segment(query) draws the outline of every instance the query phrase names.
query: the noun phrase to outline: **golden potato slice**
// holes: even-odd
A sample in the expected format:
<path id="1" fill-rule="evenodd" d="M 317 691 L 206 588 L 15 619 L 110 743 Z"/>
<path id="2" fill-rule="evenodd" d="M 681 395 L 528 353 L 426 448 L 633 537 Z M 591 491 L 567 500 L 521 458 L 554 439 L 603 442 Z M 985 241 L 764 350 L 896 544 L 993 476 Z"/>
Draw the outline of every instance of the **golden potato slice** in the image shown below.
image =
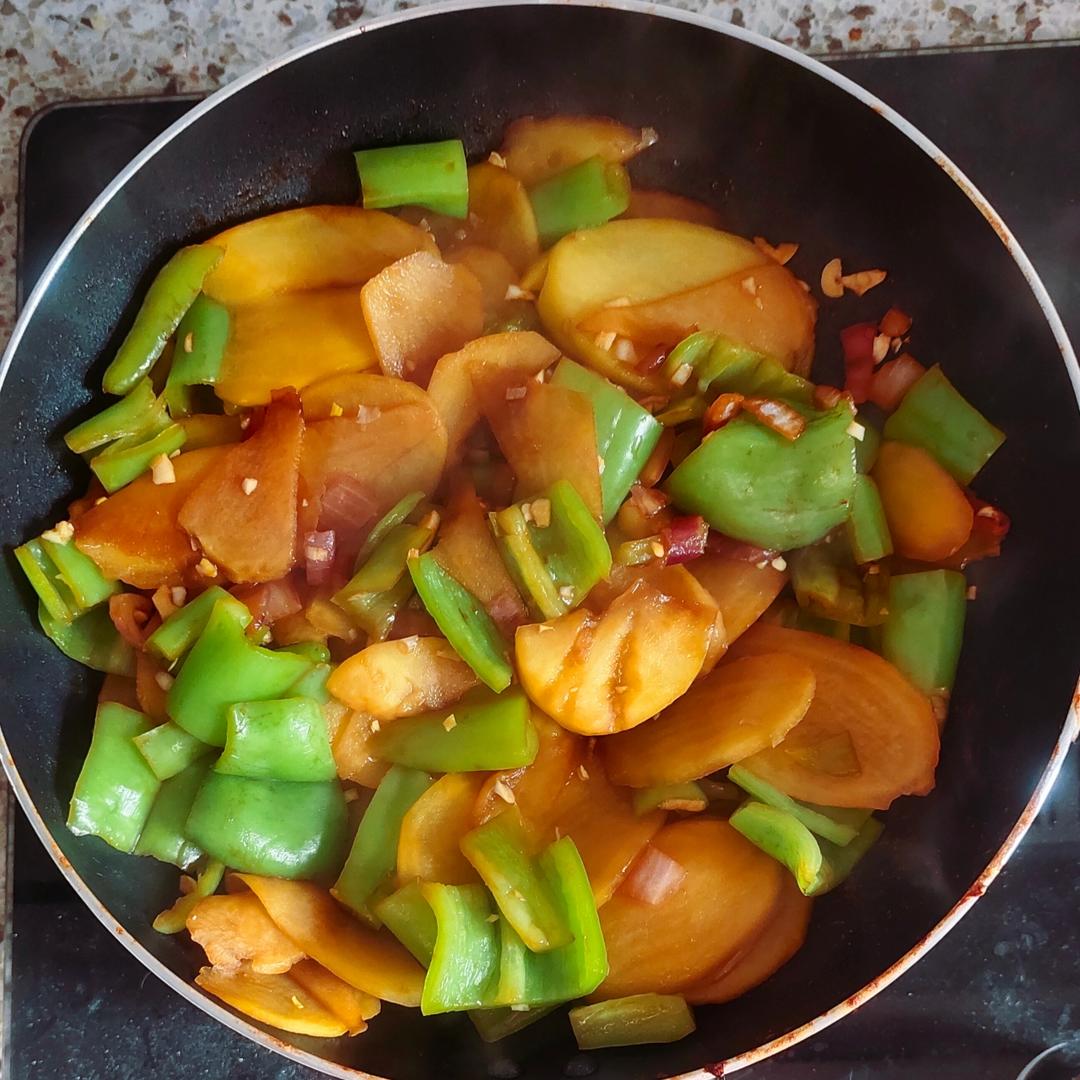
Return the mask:
<path id="1" fill-rule="evenodd" d="M 624 219 L 568 235 L 551 249 L 547 272 L 537 306 L 542 322 L 552 340 L 567 354 L 626 387 L 647 392 L 667 389 L 660 374 L 639 372 L 595 338 L 580 328 L 583 320 L 611 303 L 634 305 L 681 293 L 770 262 L 750 241 L 697 224 L 667 219 Z"/>
<path id="2" fill-rule="evenodd" d="M 680 865 L 687 873 L 681 884 L 658 904 L 652 905 L 617 892 L 599 913 L 608 953 L 610 972 L 593 997 L 603 999 L 648 992 L 677 993 L 703 979 L 709 973 L 748 947 L 771 917 L 783 887 L 784 868 L 737 833 L 727 822 L 713 819 L 682 820 L 664 827 L 652 840 L 651 845 Z"/>
<path id="3" fill-rule="evenodd" d="M 521 685 L 537 707 L 571 730 L 586 735 L 602 735 L 630 729 L 662 710 L 689 688 L 714 647 L 718 613 L 715 603 L 683 567 L 675 566 L 640 574 L 600 612 L 584 607 L 545 623 L 522 626 L 516 632 L 515 651 Z"/>
<path id="4" fill-rule="evenodd" d="M 658 716 L 631 730 L 604 740 L 600 746 L 610 778 L 617 783 L 637 788 L 696 780 L 779 743 L 807 712 L 814 694 L 814 673 L 808 664 L 792 656 L 778 653 L 752 656 L 728 662 L 697 683 Z"/>
<path id="5" fill-rule="evenodd" d="M 430 407 L 430 397 L 416 384 L 400 379 L 387 377 L 374 372 L 340 374 L 321 379 L 306 386 L 300 395 L 305 420 L 312 421 L 341 416 L 355 421 L 362 406 L 368 411 L 377 410 L 380 414 L 399 407 L 413 405 L 422 408 Z M 365 414 L 365 421 L 376 418 Z"/>
<path id="6" fill-rule="evenodd" d="M 199 901 L 187 917 L 186 925 L 191 938 L 203 948 L 211 965 L 220 972 L 232 972 L 238 970 L 242 962 L 248 961 L 252 971 L 258 974 L 278 974 L 286 972 L 304 958 L 304 954 L 271 920 L 253 893 L 234 895 L 210 895 Z"/>
<path id="7" fill-rule="evenodd" d="M 462 853 L 460 847 L 461 838 L 474 827 L 474 808 L 485 778 L 483 773 L 450 773 L 440 778 L 410 807 L 402 822 L 398 843 L 397 874 L 401 885 L 413 880 L 438 882 L 450 885 L 468 884 L 479 880 L 477 873 Z"/>
<path id="8" fill-rule="evenodd" d="M 687 564 L 687 569 L 706 589 L 717 603 L 722 615 L 728 642 L 733 642 L 763 614 L 783 589 L 789 575 L 767 563 L 763 568 L 744 561 L 707 554 Z"/>
<path id="9" fill-rule="evenodd" d="M 870 651 L 823 635 L 758 623 L 733 645 L 732 656 L 743 657 L 782 652 L 806 663 L 815 671 L 815 696 L 805 717 L 777 747 L 757 753 L 745 761 L 746 767 L 793 798 L 825 805 L 886 810 L 895 798 L 907 794 L 926 794 L 932 790 L 940 746 L 938 728 L 929 700 L 917 690 L 890 663 Z"/>
<path id="10" fill-rule="evenodd" d="M 471 244 L 447 253 L 446 258 L 448 262 L 464 266 L 474 275 L 481 285 L 483 300 L 485 326 L 490 326 L 506 310 L 508 289 L 518 282 L 518 273 L 504 255 L 495 249 L 476 244 Z"/>
<path id="11" fill-rule="evenodd" d="M 431 234 L 390 214 L 355 207 L 322 205 L 299 208 L 264 216 L 220 232 L 211 242 L 225 249 L 225 255 L 203 283 L 203 291 L 211 298 L 230 306 L 258 301 L 285 292 L 360 285 L 393 262 L 416 251 L 436 251 Z"/>
<path id="12" fill-rule="evenodd" d="M 448 462 L 457 462 L 465 438 L 481 417 L 480 399 L 488 393 L 504 392 L 511 387 L 524 385 L 534 375 L 555 363 L 559 359 L 560 351 L 538 333 L 524 331 L 488 335 L 471 342 L 459 351 L 441 357 L 436 364 L 428 388 L 428 393 L 445 426 L 448 436 Z"/>
<path id="13" fill-rule="evenodd" d="M 377 1015 L 381 1009 L 381 1001 L 354 988 L 314 961 L 305 960 L 292 967 L 289 976 L 345 1023 L 351 1036 L 366 1031 L 366 1021 Z"/>
<path id="14" fill-rule="evenodd" d="M 519 178 L 526 187 L 531 187 L 556 174 L 598 155 L 609 163 L 624 163 L 657 141 L 656 132 L 650 129 L 635 129 L 607 117 L 558 115 L 550 118 L 523 117 L 512 122 L 506 130 L 501 151 L 507 170 Z"/>
<path id="15" fill-rule="evenodd" d="M 391 766 L 374 755 L 374 737 L 376 733 L 372 728 L 374 718 L 360 712 L 352 712 L 341 724 L 332 740 L 332 750 L 338 775 L 342 780 L 349 780 L 368 788 L 375 789 Z"/>
<path id="16" fill-rule="evenodd" d="M 467 267 L 447 263 L 429 252 L 418 251 L 401 259 L 382 270 L 368 281 L 361 290 L 363 317 L 383 374 L 408 379 L 426 385 L 435 363 L 440 356 L 458 349 L 482 333 L 484 322 L 483 292 L 480 283 Z"/>
<path id="17" fill-rule="evenodd" d="M 469 213 L 466 238 L 469 243 L 482 245 L 499 251 L 520 274 L 539 256 L 539 242 L 534 212 L 524 185 L 509 171 L 483 161 L 469 168 Z"/>
<path id="18" fill-rule="evenodd" d="M 680 220 L 718 228 L 720 224 L 720 216 L 717 210 L 706 204 L 685 196 L 661 190 L 632 189 L 629 208 L 622 217 L 629 218 L 664 218 Z"/>

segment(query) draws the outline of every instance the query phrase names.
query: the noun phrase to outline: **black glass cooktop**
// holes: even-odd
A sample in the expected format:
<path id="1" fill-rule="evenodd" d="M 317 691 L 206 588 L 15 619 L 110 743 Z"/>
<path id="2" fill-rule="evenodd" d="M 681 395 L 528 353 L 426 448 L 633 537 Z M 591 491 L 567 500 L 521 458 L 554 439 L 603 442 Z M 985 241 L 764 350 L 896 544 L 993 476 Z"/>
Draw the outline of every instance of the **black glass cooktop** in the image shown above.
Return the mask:
<path id="1" fill-rule="evenodd" d="M 1080 780 L 1075 752 L 1067 763 L 1050 802 L 998 882 L 942 944 L 913 970 L 855 1014 L 783 1055 L 740 1074 L 751 1080 L 1014 1080 L 1030 1060 L 1051 1047 L 1080 1037 Z M 5 1031 L 7 1074 L 18 1080 L 172 1080 L 299 1080 L 316 1075 L 248 1042 L 205 1016 L 150 975 L 108 934 L 71 891 L 19 813 L 15 817 L 9 1030 Z M 834 65 L 897 107 L 952 156 L 1004 215 L 1040 271 L 1075 341 L 1080 341 L 1080 131 L 1080 46 L 848 59 Z M 189 108 L 195 99 L 164 98 L 60 105 L 36 117 L 27 130 L 22 157 L 19 288 L 24 297 L 80 213 L 120 168 L 155 135 Z M 1080 1069 L 1052 1054 L 1023 1080 L 1074 1080 Z"/>

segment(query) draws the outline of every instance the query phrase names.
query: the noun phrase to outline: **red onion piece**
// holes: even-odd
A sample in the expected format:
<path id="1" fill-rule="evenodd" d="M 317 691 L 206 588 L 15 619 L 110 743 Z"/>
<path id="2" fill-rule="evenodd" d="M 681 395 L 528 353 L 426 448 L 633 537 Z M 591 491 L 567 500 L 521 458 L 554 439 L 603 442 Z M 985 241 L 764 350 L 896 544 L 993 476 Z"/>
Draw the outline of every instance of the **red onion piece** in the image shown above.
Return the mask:
<path id="1" fill-rule="evenodd" d="M 336 546 L 336 539 L 334 530 L 314 531 L 307 534 L 304 539 L 305 570 L 307 583 L 314 586 L 322 585 L 331 577 Z"/>
<path id="2" fill-rule="evenodd" d="M 152 629 L 151 621 L 156 613 L 151 599 L 139 593 L 124 592 L 110 596 L 108 604 L 109 616 L 120 636 L 129 644 L 137 648 L 141 648 Z M 154 624 L 160 624 L 160 619 L 154 619 Z"/>
<path id="3" fill-rule="evenodd" d="M 674 517 L 669 525 L 661 530 L 660 538 L 665 550 L 665 565 L 671 565 L 684 563 L 702 556 L 706 552 L 709 532 L 708 525 L 700 515 L 687 516 Z"/>
<path id="4" fill-rule="evenodd" d="M 872 376 L 869 393 L 869 400 L 888 411 L 894 411 L 913 384 L 918 381 L 926 371 L 925 367 L 911 356 L 905 353 L 883 364 Z"/>
<path id="5" fill-rule="evenodd" d="M 845 328 L 840 334 L 846 373 L 845 388 L 851 395 L 856 404 L 864 402 L 869 398 L 870 385 L 874 370 L 873 344 L 878 331 L 875 323 L 860 323 Z"/>
<path id="6" fill-rule="evenodd" d="M 940 565 L 951 568 L 962 569 L 972 562 L 987 558 L 997 557 L 1000 553 L 1000 546 L 1011 527 L 1010 518 L 1005 512 L 967 492 L 967 497 L 974 511 L 973 526 L 968 540 L 952 555 Z"/>
<path id="7" fill-rule="evenodd" d="M 653 906 L 660 904 L 675 892 L 686 877 L 686 870 L 682 865 L 655 847 L 648 845 L 636 861 L 621 888 L 631 897 Z"/>
<path id="8" fill-rule="evenodd" d="M 319 516 L 319 528 L 340 534 L 353 535 L 359 540 L 367 526 L 373 523 L 377 508 L 361 481 L 349 474 L 337 473 L 329 477 L 322 494 Z"/>
<path id="9" fill-rule="evenodd" d="M 723 558 L 756 564 L 769 562 L 777 556 L 778 551 L 766 549 L 736 540 L 712 529 L 709 534 L 707 545 L 707 553 Z"/>
<path id="10" fill-rule="evenodd" d="M 912 318 L 900 309 L 893 307 L 888 310 L 879 323 L 880 332 L 892 338 L 901 338 L 908 333 L 912 325 Z"/>
<path id="11" fill-rule="evenodd" d="M 302 611 L 303 603 L 295 586 L 290 577 L 251 586 L 243 586 L 232 590 L 232 594 L 249 608 L 256 626 L 268 626 L 281 619 Z"/>

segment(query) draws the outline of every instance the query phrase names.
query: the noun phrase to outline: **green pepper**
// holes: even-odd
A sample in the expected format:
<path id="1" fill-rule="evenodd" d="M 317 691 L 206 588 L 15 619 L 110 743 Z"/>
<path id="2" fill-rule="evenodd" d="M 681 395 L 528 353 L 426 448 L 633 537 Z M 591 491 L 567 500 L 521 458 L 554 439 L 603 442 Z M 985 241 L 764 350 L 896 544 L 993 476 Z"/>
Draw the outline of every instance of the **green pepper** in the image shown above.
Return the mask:
<path id="1" fill-rule="evenodd" d="M 346 610 L 353 623 L 367 635 L 370 642 L 383 641 L 388 638 L 398 614 L 406 605 L 415 593 L 412 578 L 406 575 L 390 590 L 380 593 L 360 593 L 349 598 Z M 339 593 L 333 600 L 341 606 Z"/>
<path id="2" fill-rule="evenodd" d="M 186 431 L 174 422 L 146 439 L 138 434 L 119 440 L 91 460 L 90 467 L 107 492 L 112 493 L 128 484 L 150 468 L 154 460 L 162 455 L 168 456 L 180 450 L 186 441 Z"/>
<path id="3" fill-rule="evenodd" d="M 254 779 L 211 771 L 197 796 L 187 822 L 187 836 L 208 854 L 238 871 L 291 879 L 328 879 L 339 870 L 348 838 L 347 809 L 338 781 L 296 782 Z"/>
<path id="4" fill-rule="evenodd" d="M 262 701 L 283 697 L 311 668 L 304 658 L 290 653 L 274 652 L 252 644 L 234 615 L 224 603 L 215 605 L 202 633 L 186 657 L 168 694 L 168 712 L 175 722 L 202 741 L 215 746 L 225 746 L 228 707 L 240 701 Z"/>
<path id="5" fill-rule="evenodd" d="M 888 572 L 875 565 L 862 574 L 853 565 L 842 536 L 837 534 L 830 538 L 832 542 L 805 547 L 789 553 L 787 559 L 793 589 L 799 605 L 812 615 L 850 625 L 869 626 L 882 624 L 888 613 Z"/>
<path id="6" fill-rule="evenodd" d="M 97 671 L 125 676 L 133 676 L 135 672 L 135 650 L 118 633 L 105 606 L 99 606 L 65 624 L 54 619 L 43 604 L 39 604 L 38 613 L 39 622 L 44 632 L 66 656 Z"/>
<path id="7" fill-rule="evenodd" d="M 472 669 L 480 680 L 497 693 L 509 686 L 513 676 L 509 647 L 495 623 L 474 595 L 441 566 L 432 553 L 408 559 L 408 568 L 414 586 L 424 606 L 452 647 Z"/>
<path id="8" fill-rule="evenodd" d="M 211 752 L 212 748 L 171 721 L 167 721 L 137 736 L 133 742 L 159 780 L 165 781 L 180 774 L 205 755 Z"/>
<path id="9" fill-rule="evenodd" d="M 805 431 L 794 442 L 742 415 L 711 434 L 674 469 L 664 488 L 683 512 L 700 514 L 715 528 L 733 538 L 765 548 L 785 550 L 816 542 L 848 516 L 856 474 L 853 437 L 847 432 L 853 419 L 850 407 L 845 402 L 824 413 L 811 413 Z"/>
<path id="10" fill-rule="evenodd" d="M 852 628 L 851 624 L 818 615 L 795 603 L 790 605 L 785 602 L 779 607 L 779 620 L 781 625 L 787 628 L 807 631 L 847 642 L 852 640 Z"/>
<path id="11" fill-rule="evenodd" d="M 14 549 L 15 558 L 38 597 L 41 607 L 47 612 L 54 623 L 69 624 L 79 615 L 79 607 L 66 584 L 61 577 L 59 570 L 49 555 L 40 539 L 33 539 Z"/>
<path id="12" fill-rule="evenodd" d="M 635 815 L 642 816 L 657 809 L 694 812 L 706 809 L 709 801 L 702 787 L 696 782 L 692 782 L 664 784 L 635 790 L 633 794 L 633 804 Z"/>
<path id="13" fill-rule="evenodd" d="M 361 184 L 363 205 L 366 209 L 382 209 L 411 205 L 420 206 L 451 217 L 462 219 L 467 216 L 469 193 L 467 166 L 462 141 L 455 139 L 438 142 L 394 146 L 357 151 L 354 157 Z"/>
<path id="14" fill-rule="evenodd" d="M 425 772 L 394 765 L 382 779 L 365 811 L 354 839 L 350 853 L 333 888 L 336 898 L 364 919 L 375 921 L 369 903 L 373 894 L 393 872 L 397 862 L 398 845 L 402 821 L 408 810 L 432 784 L 433 778 Z"/>
<path id="15" fill-rule="evenodd" d="M 570 942 L 569 930 L 556 908 L 555 900 L 527 848 L 523 830 L 508 811 L 498 815 L 465 835 L 460 842 L 461 851 L 476 870 L 491 892 L 504 918 L 533 952 L 547 952 Z"/>
<path id="16" fill-rule="evenodd" d="M 696 1027 L 692 1011 L 682 996 L 646 993 L 575 1007 L 569 1011 L 569 1017 L 579 1049 L 588 1050 L 612 1047 L 675 1042 L 694 1032 Z"/>
<path id="17" fill-rule="evenodd" d="M 225 864 L 218 860 L 208 860 L 203 869 L 197 874 L 195 889 L 183 896 L 169 909 L 159 914 L 152 923 L 154 930 L 163 934 L 175 934 L 185 930 L 187 917 L 200 900 L 216 892 L 224 876 Z"/>
<path id="18" fill-rule="evenodd" d="M 313 665 L 328 665 L 331 661 L 331 652 L 324 642 L 316 641 L 301 641 L 282 646 L 277 650 L 278 652 L 289 653 L 302 657 Z"/>
<path id="19" fill-rule="evenodd" d="M 664 428 L 675 427 L 702 418 L 708 409 L 708 403 L 704 396 L 695 394 L 678 400 L 655 415 L 657 420 Z"/>
<path id="20" fill-rule="evenodd" d="M 821 896 L 831 891 L 847 879 L 857 864 L 878 840 L 883 831 L 883 825 L 871 815 L 853 840 L 843 847 L 834 844 L 824 839 L 819 840 L 823 858 L 822 872 L 812 895 Z"/>
<path id="21" fill-rule="evenodd" d="M 368 535 L 358 552 L 354 566 L 354 572 L 359 570 L 373 554 L 378 546 L 393 529 L 410 520 L 425 498 L 424 491 L 415 491 L 404 496 L 377 522 Z"/>
<path id="22" fill-rule="evenodd" d="M 186 823 L 195 798 L 204 783 L 209 766 L 208 762 L 198 761 L 163 782 L 158 793 L 134 851 L 138 855 L 148 855 L 185 870 L 203 855 L 201 849 L 186 837 Z"/>
<path id="23" fill-rule="evenodd" d="M 960 572 L 948 570 L 933 570 L 891 577 L 889 593 L 889 615 L 882 628 L 881 649 L 883 656 L 892 663 L 917 687 L 928 694 L 952 690 L 961 648 L 967 603 L 965 578 Z"/>
<path id="24" fill-rule="evenodd" d="M 855 440 L 856 467 L 859 474 L 868 474 L 876 462 L 882 440 L 882 436 L 876 427 L 861 417 L 857 417 L 857 421 L 863 429 L 863 437 Z"/>
<path id="25" fill-rule="evenodd" d="M 122 395 L 131 391 L 140 380 L 148 375 L 186 312 L 201 290 L 204 278 L 216 267 L 224 253 L 223 249 L 209 244 L 201 244 L 183 248 L 170 258 L 151 284 L 136 316 L 134 323 L 104 375 L 103 388 L 109 394 Z"/>
<path id="26" fill-rule="evenodd" d="M 518 1008 L 505 1007 L 475 1009 L 469 1011 L 469 1017 L 484 1043 L 495 1043 L 520 1031 L 551 1013 L 557 1006 Z"/>
<path id="27" fill-rule="evenodd" d="M 421 1012 L 426 1015 L 479 1008 L 492 1005 L 499 974 L 499 950 L 498 929 L 488 891 L 481 885 L 451 886 L 426 882 L 421 886 L 423 895 L 432 910 L 437 926 L 436 942 L 422 991 Z"/>
<path id="28" fill-rule="evenodd" d="M 331 665 L 324 663 L 317 663 L 291 687 L 290 696 L 308 698 L 320 705 L 325 705 L 330 701 L 331 696 L 327 688 L 327 682 L 332 669 Z M 281 651 L 295 652 L 290 649 Z"/>
<path id="29" fill-rule="evenodd" d="M 878 490 L 872 478 L 860 473 L 856 478 L 851 501 L 851 514 L 846 524 L 849 544 L 856 563 L 863 564 L 880 560 L 894 552 L 891 536 Z"/>
<path id="30" fill-rule="evenodd" d="M 717 333 L 709 331 L 695 331 L 682 340 L 668 353 L 661 371 L 666 380 L 672 381 L 676 374 L 686 367 L 692 368 L 691 376 L 706 359 L 717 340 Z M 693 386 L 689 376 L 683 386 Z"/>
<path id="31" fill-rule="evenodd" d="M 131 740 L 149 728 L 153 722 L 143 714 L 116 703 L 103 703 L 98 707 L 90 747 L 74 788 L 67 821 L 68 828 L 77 836 L 97 835 L 114 848 L 127 853 L 132 852 L 146 823 L 161 785 Z"/>
<path id="32" fill-rule="evenodd" d="M 192 411 L 190 387 L 196 385 L 214 385 L 218 381 L 230 330 L 230 317 L 228 309 L 200 292 L 182 318 L 176 330 L 176 345 L 164 390 L 164 397 L 172 417 L 186 416 Z"/>
<path id="33" fill-rule="evenodd" d="M 534 545 L 528 525 L 520 505 L 512 505 L 490 516 L 503 560 L 520 593 L 530 601 L 530 606 L 544 618 L 553 618 L 565 612 L 565 602 L 559 597 L 556 585 Z"/>
<path id="34" fill-rule="evenodd" d="M 311 698 L 297 696 L 282 699 L 236 703 L 227 709 L 227 725 L 224 749 L 215 766 L 217 772 L 259 779 L 290 781 L 327 781 L 338 777 L 330 746 L 325 718 L 319 703 Z"/>
<path id="35" fill-rule="evenodd" d="M 600 375 L 564 357 L 555 368 L 551 383 L 580 393 L 588 399 L 593 409 L 598 453 L 603 465 L 601 481 L 604 524 L 611 521 L 655 448 L 662 433 L 662 424 L 621 389 Z"/>
<path id="36" fill-rule="evenodd" d="M 169 661 L 176 661 L 189 650 L 204 631 L 212 613 L 219 604 L 244 629 L 250 624 L 252 617 L 250 609 L 219 586 L 212 586 L 176 610 L 147 638 L 146 645 L 148 650 Z"/>
<path id="37" fill-rule="evenodd" d="M 754 799 L 791 815 L 818 836 L 828 840 L 838 846 L 845 846 L 853 840 L 871 815 L 871 810 L 848 808 L 828 807 L 796 800 L 788 796 L 738 763 L 729 768 L 728 777 Z"/>
<path id="38" fill-rule="evenodd" d="M 41 539 L 42 548 L 52 561 L 60 578 L 67 587 L 80 611 L 85 611 L 103 602 L 122 590 L 118 581 L 105 578 L 95 562 L 77 548 L 73 542 L 61 542 L 49 540 L 43 535 Z"/>
<path id="39" fill-rule="evenodd" d="M 626 211 L 630 198 L 630 179 L 624 167 L 595 156 L 555 175 L 533 187 L 529 192 L 541 245 L 547 248 L 569 233 L 603 224 Z"/>
<path id="40" fill-rule="evenodd" d="M 433 955 L 437 936 L 437 924 L 430 906 L 424 898 L 420 881 L 412 881 L 395 892 L 383 898 L 372 906 L 376 917 L 406 948 L 424 968 L 429 967 Z"/>
<path id="41" fill-rule="evenodd" d="M 518 768 L 532 763 L 538 750 L 538 736 L 530 716 L 530 702 L 518 687 L 497 695 L 483 688 L 477 688 L 464 696 L 453 708 L 416 716 L 399 718 L 387 724 L 374 736 L 372 750 L 375 756 L 386 761 L 432 772 L 491 771 Z"/>
<path id="42" fill-rule="evenodd" d="M 143 378 L 124 397 L 70 430 L 64 437 L 65 442 L 72 451 L 80 454 L 85 453 L 124 437 L 149 429 L 161 417 L 161 407 L 149 378 Z"/>
<path id="43" fill-rule="evenodd" d="M 887 420 L 884 429 L 885 438 L 919 446 L 930 454 L 961 484 L 968 485 L 1006 438 L 1004 433 L 987 421 L 952 385 L 939 366 L 935 364 L 908 391 L 898 408 Z"/>

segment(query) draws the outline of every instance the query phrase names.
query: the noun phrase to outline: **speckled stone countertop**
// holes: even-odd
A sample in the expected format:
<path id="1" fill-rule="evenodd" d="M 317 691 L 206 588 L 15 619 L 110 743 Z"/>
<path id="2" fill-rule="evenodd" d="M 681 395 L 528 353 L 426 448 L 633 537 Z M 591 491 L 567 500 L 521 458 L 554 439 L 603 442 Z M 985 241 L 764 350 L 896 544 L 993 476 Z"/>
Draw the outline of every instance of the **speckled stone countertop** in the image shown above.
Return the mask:
<path id="1" fill-rule="evenodd" d="M 14 269 L 19 141 L 28 119 L 46 104 L 69 99 L 211 91 L 272 57 L 346 26 L 418 4 L 411 0 L 171 0 L 98 0 L 0 0 L 0 346 L 7 341 L 14 318 Z M 860 51 L 992 45 L 1080 38 L 1080 4 L 1075 0 L 881 0 L 869 4 L 847 0 L 677 0 L 676 6 L 699 11 L 817 54 Z"/>

